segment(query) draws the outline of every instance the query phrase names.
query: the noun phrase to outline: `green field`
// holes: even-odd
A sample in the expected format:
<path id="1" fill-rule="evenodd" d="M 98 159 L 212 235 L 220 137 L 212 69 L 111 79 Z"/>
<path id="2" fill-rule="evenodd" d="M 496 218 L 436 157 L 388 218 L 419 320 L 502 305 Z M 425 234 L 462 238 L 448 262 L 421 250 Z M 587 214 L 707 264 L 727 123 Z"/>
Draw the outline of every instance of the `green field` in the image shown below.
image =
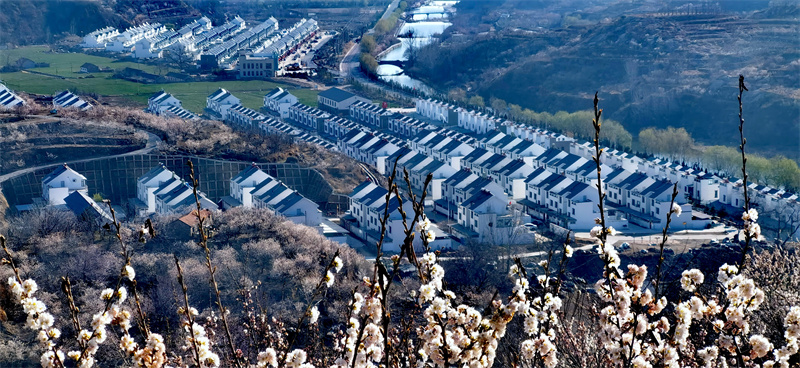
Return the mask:
<path id="1" fill-rule="evenodd" d="M 41 45 L 39 46 L 31 46 L 5 50 L 0 50 L 0 62 L 3 65 L 9 64 L 13 65 L 20 58 L 27 58 L 32 60 L 37 63 L 49 63 L 51 67 L 43 68 L 35 68 L 31 70 L 68 77 L 79 77 L 89 75 L 93 75 L 97 77 L 104 77 L 109 75 L 109 73 L 97 73 L 79 74 L 80 66 L 85 63 L 91 63 L 101 67 L 107 67 L 113 69 L 121 69 L 128 67 L 139 69 L 149 73 L 158 74 L 164 74 L 171 71 L 178 71 L 172 68 L 161 68 L 151 65 L 127 61 L 116 61 L 115 59 L 84 54 L 82 53 L 62 53 L 52 52 L 48 46 Z"/>
<path id="2" fill-rule="evenodd" d="M 74 73 L 69 70 L 78 70 L 83 63 L 90 62 L 100 66 L 115 68 L 133 67 L 153 73 L 159 72 L 155 66 L 129 62 L 116 62 L 112 59 L 76 53 L 58 54 L 49 53 L 47 46 L 34 46 L 9 50 L 0 50 L 0 62 L 5 64 L 7 59 L 12 65 L 19 57 L 26 57 L 36 62 L 49 62 L 51 67 L 31 69 L 33 70 L 68 77 L 64 79 L 36 74 L 25 71 L 10 73 L 0 73 L 0 80 L 13 90 L 39 94 L 51 94 L 66 89 L 79 93 L 93 93 L 104 96 L 122 97 L 142 106 L 146 105 L 148 98 L 154 93 L 163 90 L 172 94 L 181 101 L 184 108 L 196 113 L 201 113 L 206 104 L 206 97 L 218 88 L 225 88 L 239 98 L 244 106 L 255 109 L 263 107 L 263 97 L 269 90 L 280 86 L 296 95 L 302 103 L 315 107 L 318 91 L 306 89 L 265 81 L 232 81 L 153 84 L 143 84 L 117 79 L 110 79 L 111 73 L 94 73 L 84 74 Z"/>

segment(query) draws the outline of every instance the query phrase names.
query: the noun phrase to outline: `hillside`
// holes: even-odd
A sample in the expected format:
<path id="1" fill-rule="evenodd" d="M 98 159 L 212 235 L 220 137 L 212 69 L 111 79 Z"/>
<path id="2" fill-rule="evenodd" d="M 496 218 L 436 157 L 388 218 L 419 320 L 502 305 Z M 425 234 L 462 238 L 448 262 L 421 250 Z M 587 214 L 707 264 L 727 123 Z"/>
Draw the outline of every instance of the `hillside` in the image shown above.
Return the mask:
<path id="1" fill-rule="evenodd" d="M 3 35 L 1 44 L 20 45 L 51 43 L 58 41 L 66 34 L 72 34 L 82 36 L 99 28 L 110 26 L 125 28 L 133 24 L 140 24 L 146 21 L 159 22 L 166 25 L 185 22 L 186 18 L 199 16 L 200 12 L 181 0 L 146 1 L 144 0 L 94 1 L 13 0 L 3 2 L 3 10 L 0 14 L 0 35 Z"/>
<path id="2" fill-rule="evenodd" d="M 453 29 L 446 32 L 441 43 L 421 51 L 412 73 L 443 90 L 457 87 L 480 94 L 486 99 L 494 97 L 538 111 L 556 112 L 560 110 L 573 111 L 585 109 L 589 97 L 585 92 L 599 90 L 606 98 L 603 102 L 608 117 L 619 121 L 635 136 L 645 127 L 685 127 L 700 143 L 732 145 L 738 137 L 732 129 L 723 129 L 731 134 L 719 135 L 718 126 L 733 127 L 736 123 L 736 79 L 740 73 L 748 78 L 750 88 L 745 113 L 748 121 L 762 128 L 751 132 L 748 143 L 764 154 L 782 154 L 800 160 L 800 36 L 800 24 L 794 7 L 771 8 L 756 13 L 733 13 L 718 9 L 706 12 L 656 11 L 642 12 L 595 20 L 603 11 L 566 12 L 555 26 L 524 10 L 517 12 L 501 7 L 479 18 L 469 11 L 457 15 Z M 521 28 L 520 14 L 530 15 L 534 21 L 528 23 L 528 29 Z M 625 13 L 618 8 L 609 14 Z"/>

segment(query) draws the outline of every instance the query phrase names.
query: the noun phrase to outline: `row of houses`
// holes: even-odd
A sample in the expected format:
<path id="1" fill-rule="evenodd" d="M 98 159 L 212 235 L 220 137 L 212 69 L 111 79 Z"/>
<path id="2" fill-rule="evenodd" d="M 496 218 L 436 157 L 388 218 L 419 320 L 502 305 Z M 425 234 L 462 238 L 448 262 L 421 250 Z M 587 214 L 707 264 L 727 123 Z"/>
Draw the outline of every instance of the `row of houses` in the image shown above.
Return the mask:
<path id="1" fill-rule="evenodd" d="M 437 127 L 403 115 L 395 114 L 345 93 L 335 92 L 317 101 L 329 111 L 342 113 L 341 107 L 348 105 L 350 120 L 299 104 L 289 106 L 288 118 L 302 128 L 335 141 L 339 150 L 351 157 L 374 166 L 382 173 L 389 171 L 388 164 L 398 159 L 398 167 L 408 169 L 415 190 L 420 190 L 427 173 L 433 173 L 435 178 L 428 189 L 436 209 L 464 226 L 460 235 L 471 234 L 484 241 L 481 229 L 474 221 L 483 209 L 495 216 L 512 216 L 518 221 L 534 218 L 570 230 L 589 230 L 598 216 L 596 193 L 597 170 L 592 158 L 593 146 L 556 133 L 499 120 L 483 135 L 461 126 L 467 134 L 443 127 Z M 711 222 L 705 214 L 691 211 L 690 199 L 703 203 L 718 202 L 735 207 L 742 207 L 741 183 L 728 182 L 698 169 L 657 159 L 644 160 L 632 154 L 605 147 L 601 179 L 608 195 L 607 219 L 618 228 L 626 228 L 629 223 L 652 229 L 663 227 L 674 183 L 678 183 L 679 194 L 676 200 L 684 209 L 680 222 L 687 228 L 703 228 Z M 450 198 L 446 183 L 463 170 L 492 182 L 505 197 L 499 196 L 496 189 L 487 192 L 498 198 L 468 201 L 469 197 Z M 784 200 L 797 200 L 785 192 L 764 187 L 752 190 L 768 205 Z M 484 204 L 505 202 L 505 207 Z M 448 116 L 459 119 L 456 109 Z M 416 128 L 416 133 L 408 138 L 410 128 Z M 440 108 L 453 108 L 439 103 Z"/>
<path id="2" fill-rule="evenodd" d="M 204 16 L 185 25 L 176 31 L 170 30 L 160 34 L 137 41 L 133 49 L 133 53 L 134 57 L 142 59 L 147 58 L 162 58 L 164 50 L 171 46 L 179 43 L 188 41 L 198 35 L 213 28 L 211 22 L 208 18 Z M 180 48 L 186 48 L 182 44 Z"/>
<path id="3" fill-rule="evenodd" d="M 279 67 L 279 63 L 304 43 L 314 36 L 319 29 L 317 22 L 312 19 L 302 19 L 290 28 L 265 40 L 260 47 L 246 53 L 240 53 L 236 68 L 238 72 L 238 78 L 243 79 L 249 79 L 270 77 L 274 77 Z"/>
<path id="4" fill-rule="evenodd" d="M 53 99 L 53 103 L 54 107 L 59 108 L 75 108 L 83 111 L 91 109 L 92 105 L 83 99 L 67 90 L 61 92 L 56 94 Z"/>
<path id="5" fill-rule="evenodd" d="M 185 120 L 196 120 L 200 119 L 197 115 L 183 108 L 180 101 L 172 95 L 162 90 L 162 91 L 156 93 L 148 99 L 148 107 L 147 111 L 153 114 L 177 118 Z"/>
<path id="6" fill-rule="evenodd" d="M 144 215 L 152 213 L 158 213 L 162 214 L 173 213 L 180 213 L 189 207 L 196 205 L 196 200 L 194 194 L 194 190 L 192 186 L 172 171 L 167 169 L 163 164 L 160 164 L 137 179 L 137 195 L 139 212 L 138 215 Z M 216 203 L 206 197 L 204 193 L 198 191 L 198 197 L 202 209 L 216 210 L 218 207 Z"/>
<path id="7" fill-rule="evenodd" d="M 610 204 L 624 219 L 641 226 L 653 228 L 662 227 L 668 203 L 667 194 L 671 194 L 671 185 L 677 183 L 679 193 L 677 201 L 686 208 L 683 214 L 691 213 L 689 201 L 734 212 L 740 211 L 744 204 L 742 180 L 722 178 L 698 167 L 654 157 L 645 159 L 630 153 L 603 146 L 603 164 L 621 172 L 613 174 L 630 178 L 615 188 L 615 183 L 605 182 L 610 188 Z M 595 151 L 592 142 L 579 142 L 572 138 L 542 129 L 507 121 L 491 120 L 474 113 L 471 120 L 464 117 L 466 110 L 449 104 L 431 100 L 418 100 L 416 112 L 428 119 L 440 121 L 475 133 L 487 131 L 479 140 L 478 146 L 514 159 L 521 159 L 527 164 L 534 167 L 544 167 L 569 179 L 584 182 L 595 169 L 592 159 Z M 754 194 L 750 202 L 768 213 L 774 213 L 779 223 L 800 223 L 800 204 L 796 195 L 782 190 L 750 183 L 748 187 Z M 694 211 L 692 219 L 686 218 L 686 228 L 701 228 L 710 222 L 707 215 Z M 553 149 L 541 158 L 536 155 L 542 148 Z M 518 143 L 518 138 L 541 147 Z M 483 167 L 478 170 L 484 175 L 492 169 Z M 485 158 L 489 165 L 498 158 Z M 795 236 L 800 235 L 800 231 L 794 227 Z M 515 191 L 511 196 L 518 197 L 519 192 Z"/>
<path id="8" fill-rule="evenodd" d="M 200 55 L 200 67 L 207 69 L 214 69 L 219 68 L 227 64 L 231 58 L 238 55 L 240 51 L 244 51 L 254 48 L 260 47 L 265 40 L 268 40 L 271 35 L 278 31 L 278 22 L 273 16 L 268 19 L 224 42 L 211 48 Z"/>
<path id="9" fill-rule="evenodd" d="M 322 215 L 316 203 L 304 197 L 281 182 L 262 171 L 257 165 L 254 164 L 242 171 L 232 178 L 230 184 L 231 198 L 222 201 L 229 206 L 236 207 L 241 206 L 247 208 L 268 208 L 294 222 L 312 227 L 318 227 L 322 221 Z"/>
<path id="10" fill-rule="evenodd" d="M 400 253 L 405 239 L 405 230 L 404 219 L 398 210 L 401 206 L 409 218 L 405 219 L 406 223 L 411 223 L 414 212 L 410 201 L 405 200 L 401 202 L 395 193 L 390 193 L 384 188 L 369 181 L 365 181 L 358 186 L 349 194 L 350 202 L 350 213 L 341 218 L 343 226 L 355 236 L 373 245 L 383 237 L 383 251 Z M 433 249 L 442 249 L 452 247 L 452 238 L 436 226 L 432 224 L 431 229 L 434 235 L 428 245 Z M 421 247 L 422 243 L 420 236 L 416 236 L 412 243 L 415 248 Z M 383 225 L 382 221 L 384 214 L 388 209 L 388 217 Z M 381 233 L 382 227 L 385 227 L 385 233 Z"/>
<path id="11" fill-rule="evenodd" d="M 485 134 L 496 129 L 503 123 L 503 119 L 498 119 L 487 113 L 467 109 L 443 102 L 431 99 L 417 99 L 415 103 L 416 112 L 422 116 L 428 119 L 441 122 L 446 126 L 457 126 L 463 129 L 479 134 Z"/>

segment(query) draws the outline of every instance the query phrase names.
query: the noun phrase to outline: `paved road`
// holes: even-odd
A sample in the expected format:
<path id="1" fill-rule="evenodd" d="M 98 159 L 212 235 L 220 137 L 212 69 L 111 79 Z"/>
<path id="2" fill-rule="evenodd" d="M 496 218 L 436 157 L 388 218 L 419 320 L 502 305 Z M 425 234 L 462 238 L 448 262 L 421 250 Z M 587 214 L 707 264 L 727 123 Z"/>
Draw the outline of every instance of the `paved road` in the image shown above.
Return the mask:
<path id="1" fill-rule="evenodd" d="M 349 49 L 340 63 L 339 68 L 340 75 L 342 78 L 346 78 L 352 75 L 360 79 L 359 73 L 353 73 L 354 69 L 358 68 L 359 62 L 359 54 L 360 46 L 358 43 L 354 43 L 354 45 Z M 400 0 L 394 0 L 389 5 L 383 14 L 380 19 L 385 19 L 389 17 L 399 5 Z M 374 33 L 374 28 L 371 28 L 367 33 Z"/>
<path id="2" fill-rule="evenodd" d="M 137 150 L 125 153 L 114 155 L 89 158 L 69 161 L 65 162 L 67 164 L 71 164 L 81 162 L 85 162 L 98 159 L 122 157 L 149 153 L 155 149 L 162 140 L 156 135 L 147 131 L 137 129 L 136 132 L 140 131 L 145 132 L 148 136 L 147 144 L 144 148 Z M 0 176 L 0 183 L 15 177 L 42 169 L 51 167 L 55 167 L 63 163 L 54 163 L 52 164 L 48 164 L 22 169 L 9 173 Z"/>

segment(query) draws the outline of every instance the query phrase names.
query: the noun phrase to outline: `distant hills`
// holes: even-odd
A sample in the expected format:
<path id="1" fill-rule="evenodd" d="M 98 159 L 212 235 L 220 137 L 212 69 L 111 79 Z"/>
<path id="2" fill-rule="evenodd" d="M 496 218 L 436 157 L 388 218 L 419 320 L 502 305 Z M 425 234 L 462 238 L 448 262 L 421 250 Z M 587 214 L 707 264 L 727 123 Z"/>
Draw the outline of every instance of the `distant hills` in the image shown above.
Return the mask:
<path id="1" fill-rule="evenodd" d="M 52 43 L 58 40 L 68 33 L 81 36 L 102 27 L 111 26 L 122 28 L 147 21 L 165 24 L 175 23 L 183 24 L 187 18 L 199 16 L 200 12 L 192 6 L 181 0 L 170 0 L 148 1 L 144 0 L 90 1 L 44 0 L 15 0 L 11 1 L 3 1 L 0 16 L 0 45 L 22 45 Z M 198 1 L 198 6 L 212 7 L 212 1 Z"/>
<path id="2" fill-rule="evenodd" d="M 518 0 L 487 2 L 466 0 L 441 42 L 418 53 L 419 57 L 411 73 L 444 90 L 456 87 L 475 92 L 487 99 L 493 97 L 538 111 L 583 110 L 591 107 L 589 94 L 600 90 L 607 117 L 620 121 L 635 136 L 646 127 L 684 127 L 701 143 L 734 145 L 738 138 L 736 93 L 738 74 L 745 75 L 751 88 L 745 99 L 745 115 L 752 130 L 748 132 L 748 144 L 765 154 L 781 154 L 800 160 L 800 7 L 796 4 L 766 6 L 766 1 L 732 2 L 748 12 L 738 12 L 708 3 L 683 4 L 676 2 L 663 7 L 653 2 L 633 3 L 598 1 L 582 6 L 572 2 L 526 2 L 527 8 L 513 8 Z"/>

